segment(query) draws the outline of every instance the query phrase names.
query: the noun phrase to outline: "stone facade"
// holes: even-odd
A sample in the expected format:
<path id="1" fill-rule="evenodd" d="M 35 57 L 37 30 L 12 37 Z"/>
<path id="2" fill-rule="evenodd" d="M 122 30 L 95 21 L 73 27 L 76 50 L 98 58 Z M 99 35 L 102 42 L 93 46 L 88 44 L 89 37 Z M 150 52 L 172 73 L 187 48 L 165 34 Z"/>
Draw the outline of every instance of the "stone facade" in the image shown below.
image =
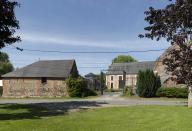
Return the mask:
<path id="1" fill-rule="evenodd" d="M 130 74 L 126 75 L 106 75 L 106 85 L 108 89 L 115 89 L 113 90 L 123 89 L 125 85 L 126 86 L 130 86 L 132 87 L 136 86 L 137 75 L 135 74 Z"/>
<path id="2" fill-rule="evenodd" d="M 42 83 L 42 79 L 40 78 L 7 78 L 3 79 L 3 97 L 30 97 L 47 96 L 68 96 L 67 89 L 67 87 L 64 80 L 60 79 L 59 80 L 55 79 L 51 79 L 47 78 L 46 82 Z"/>
<path id="3" fill-rule="evenodd" d="M 169 51 L 170 51 L 175 48 L 177 47 L 173 46 L 172 46 L 168 48 L 156 61 L 154 68 L 154 72 L 159 76 L 160 76 L 162 87 L 174 87 L 179 86 L 176 84 L 178 83 L 172 80 L 171 79 L 171 73 L 166 70 L 166 65 L 163 64 L 163 59 L 164 61 L 165 57 L 167 57 Z"/>

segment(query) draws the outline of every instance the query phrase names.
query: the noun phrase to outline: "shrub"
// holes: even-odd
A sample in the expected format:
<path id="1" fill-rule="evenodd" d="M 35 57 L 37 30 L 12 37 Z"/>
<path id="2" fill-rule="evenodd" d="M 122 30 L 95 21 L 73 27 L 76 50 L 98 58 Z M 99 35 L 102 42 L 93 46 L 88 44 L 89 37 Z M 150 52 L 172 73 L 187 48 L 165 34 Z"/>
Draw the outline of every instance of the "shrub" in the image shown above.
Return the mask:
<path id="1" fill-rule="evenodd" d="M 95 97 L 96 93 L 90 89 L 87 88 L 87 83 L 84 79 L 80 77 L 76 78 L 69 77 L 66 81 L 67 87 L 68 92 L 70 97 L 84 97 L 94 95 Z"/>
<path id="2" fill-rule="evenodd" d="M 171 87 L 168 87 L 164 88 L 159 88 L 156 94 L 158 97 L 162 97 L 177 98 L 187 98 L 188 96 L 188 89 L 186 88 L 179 88 Z"/>
<path id="3" fill-rule="evenodd" d="M 126 86 L 123 91 L 123 96 L 132 96 L 133 95 L 132 91 L 132 87 Z"/>
<path id="4" fill-rule="evenodd" d="M 82 94 L 82 97 L 92 96 L 96 96 L 98 94 L 96 92 L 91 89 L 87 88 L 84 88 L 84 90 Z"/>
<path id="5" fill-rule="evenodd" d="M 155 73 L 151 70 L 148 70 L 144 71 L 139 71 L 137 78 L 137 94 L 141 97 L 154 97 L 156 95 L 156 91 L 161 87 L 161 84 L 160 77 L 154 74 Z"/>

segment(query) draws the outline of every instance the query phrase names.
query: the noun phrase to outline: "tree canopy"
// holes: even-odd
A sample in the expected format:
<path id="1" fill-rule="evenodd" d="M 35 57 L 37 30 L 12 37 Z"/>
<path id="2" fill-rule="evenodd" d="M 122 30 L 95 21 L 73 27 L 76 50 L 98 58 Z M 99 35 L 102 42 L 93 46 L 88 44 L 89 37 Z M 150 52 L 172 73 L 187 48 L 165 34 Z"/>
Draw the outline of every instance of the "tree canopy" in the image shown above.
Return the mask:
<path id="1" fill-rule="evenodd" d="M 120 55 L 118 56 L 112 60 L 112 63 L 124 63 L 135 62 L 138 60 L 135 60 L 132 56 L 128 55 L 127 56 L 125 55 Z"/>
<path id="2" fill-rule="evenodd" d="M 13 69 L 13 65 L 10 63 L 9 58 L 9 57 L 6 53 L 0 52 L 0 76 L 7 73 L 12 71 Z"/>
<path id="3" fill-rule="evenodd" d="M 18 36 L 14 36 L 14 34 L 17 28 L 18 30 L 19 28 L 19 22 L 16 18 L 15 13 L 14 11 L 15 7 L 19 5 L 18 2 L 16 2 L 8 0 L 0 0 L 0 49 L 6 46 L 7 45 L 9 45 L 18 41 L 20 41 L 20 37 Z"/>
<path id="4" fill-rule="evenodd" d="M 192 0 L 176 0 L 174 1 L 168 0 L 172 2 L 163 9 L 155 9 L 151 7 L 145 12 L 146 16 L 145 19 L 149 24 L 150 25 L 144 28 L 146 32 L 145 34 L 142 34 L 138 36 L 142 38 L 144 37 L 152 39 L 160 40 L 162 38 L 166 38 L 167 41 L 171 42 L 172 45 L 177 47 L 168 52 L 168 53 L 166 57 L 163 61 L 163 62 L 167 67 L 167 71 L 173 72 L 172 73 L 172 79 L 176 80 L 177 82 L 181 82 L 181 81 L 189 87 L 189 97 L 191 101 L 189 101 L 189 106 L 192 106 L 192 52 Z"/>

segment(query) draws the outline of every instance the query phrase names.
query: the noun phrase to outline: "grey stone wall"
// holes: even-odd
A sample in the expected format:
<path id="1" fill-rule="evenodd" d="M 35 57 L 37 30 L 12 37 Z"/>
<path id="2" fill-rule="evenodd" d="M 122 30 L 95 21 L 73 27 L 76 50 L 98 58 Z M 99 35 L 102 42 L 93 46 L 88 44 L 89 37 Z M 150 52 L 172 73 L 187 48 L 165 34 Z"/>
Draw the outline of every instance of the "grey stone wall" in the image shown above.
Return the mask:
<path id="1" fill-rule="evenodd" d="M 43 84 L 42 85 L 41 80 L 40 78 L 28 79 L 23 79 L 21 78 L 17 79 L 11 78 L 13 79 L 8 78 L 3 80 L 3 97 L 27 97 L 44 96 L 48 96 L 46 97 L 55 96 L 68 96 L 66 83 L 62 80 L 47 79 L 47 82 Z"/>

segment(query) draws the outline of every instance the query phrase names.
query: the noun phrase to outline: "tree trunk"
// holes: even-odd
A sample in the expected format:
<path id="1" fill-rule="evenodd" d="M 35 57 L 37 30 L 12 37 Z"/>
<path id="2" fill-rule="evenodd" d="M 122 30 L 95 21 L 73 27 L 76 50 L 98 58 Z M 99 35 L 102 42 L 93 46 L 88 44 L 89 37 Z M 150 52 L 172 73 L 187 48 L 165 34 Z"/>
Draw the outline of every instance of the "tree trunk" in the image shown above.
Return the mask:
<path id="1" fill-rule="evenodd" d="M 188 98 L 188 107 L 190 107 L 191 109 L 192 105 L 192 86 L 189 86 L 188 89 L 189 89 Z"/>

